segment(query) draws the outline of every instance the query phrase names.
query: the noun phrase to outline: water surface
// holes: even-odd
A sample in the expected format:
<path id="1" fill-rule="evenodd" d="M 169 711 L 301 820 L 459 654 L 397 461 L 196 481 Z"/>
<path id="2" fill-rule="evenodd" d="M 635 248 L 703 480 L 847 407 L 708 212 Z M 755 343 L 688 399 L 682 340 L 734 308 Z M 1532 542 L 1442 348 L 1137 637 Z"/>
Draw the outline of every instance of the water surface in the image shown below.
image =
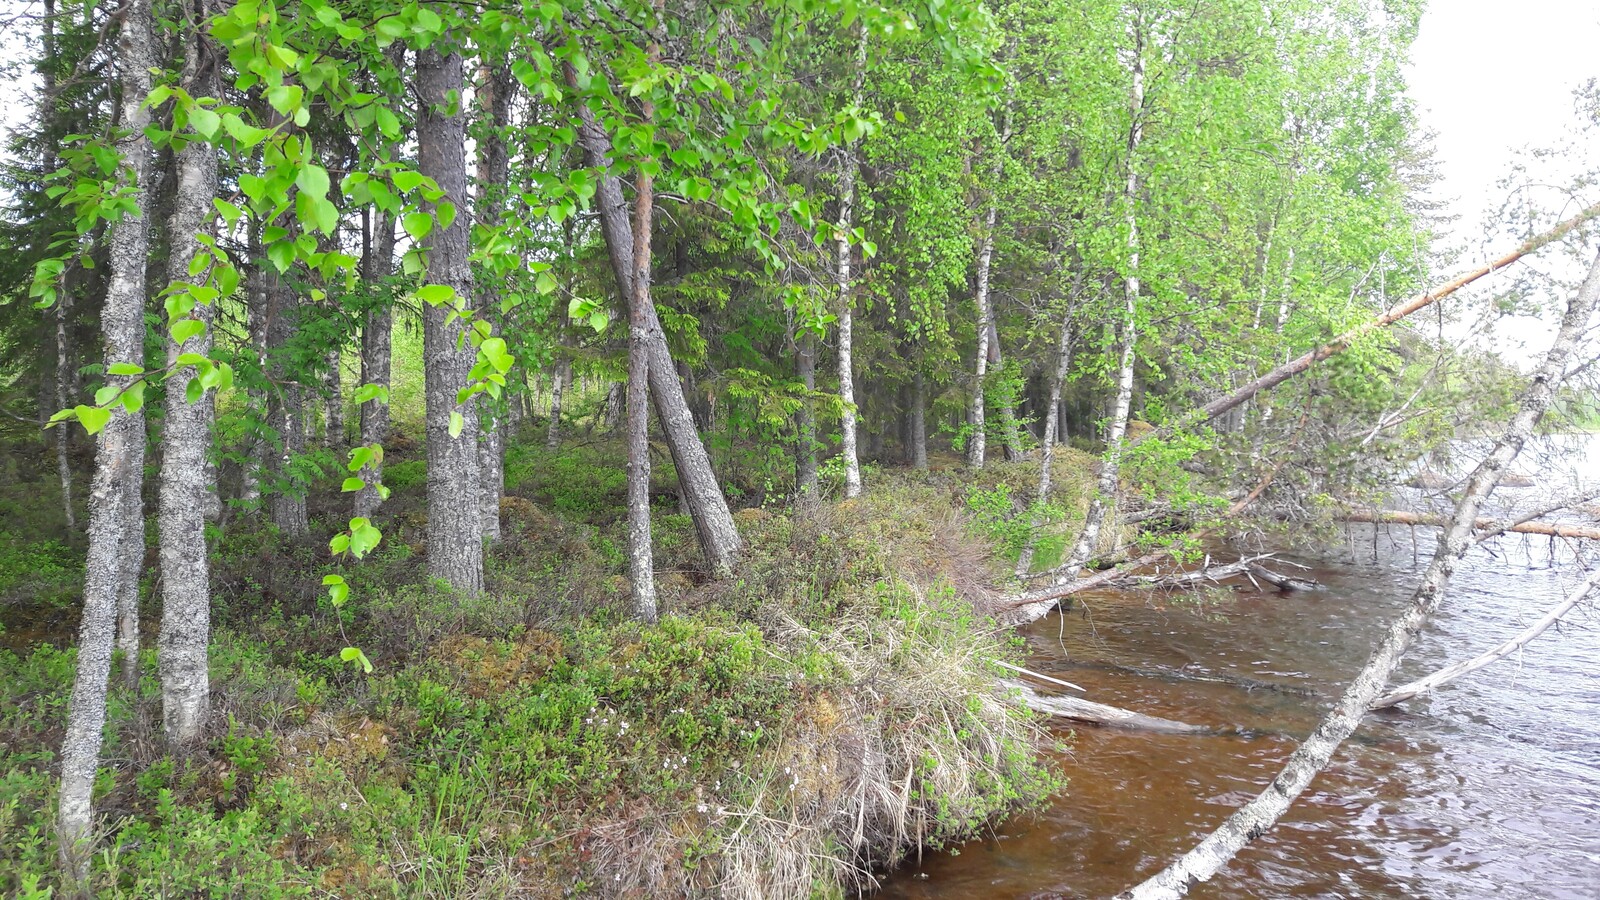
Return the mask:
<path id="1" fill-rule="evenodd" d="M 1195 605 L 1118 592 L 1094 593 L 1067 616 L 1051 615 L 1027 629 L 1031 667 L 1085 686 L 1091 699 L 1235 732 L 1200 736 L 1175 736 L 1092 728 L 1059 731 L 1069 744 L 1060 762 L 1071 783 L 1044 811 L 1006 823 L 991 837 L 911 865 L 890 879 L 882 896 L 893 898 L 1106 898 L 1157 871 L 1261 789 L 1361 665 L 1391 616 L 1404 606 L 1433 548 L 1432 531 L 1357 527 L 1347 543 L 1301 559 L 1327 591 L 1284 595 L 1245 588 L 1214 604 Z M 1579 612 L 1523 652 L 1395 710 L 1372 715 L 1280 823 L 1192 898 L 1600 898 L 1600 614 Z M 1570 547 L 1517 536 L 1476 552 L 1461 566 L 1446 604 L 1410 651 L 1398 678 L 1406 681 L 1481 652 L 1517 634 L 1579 580 Z M 1529 465 L 1545 490 L 1560 489 L 1573 472 L 1600 477 L 1600 465 L 1569 461 Z M 1185 675 L 1227 678 L 1234 683 L 1181 680 Z M 1245 682 L 1267 682 L 1294 690 L 1253 689 Z M 1533 499 L 1502 490 L 1501 504 Z M 1414 494 L 1400 499 L 1416 507 L 1428 498 Z"/>

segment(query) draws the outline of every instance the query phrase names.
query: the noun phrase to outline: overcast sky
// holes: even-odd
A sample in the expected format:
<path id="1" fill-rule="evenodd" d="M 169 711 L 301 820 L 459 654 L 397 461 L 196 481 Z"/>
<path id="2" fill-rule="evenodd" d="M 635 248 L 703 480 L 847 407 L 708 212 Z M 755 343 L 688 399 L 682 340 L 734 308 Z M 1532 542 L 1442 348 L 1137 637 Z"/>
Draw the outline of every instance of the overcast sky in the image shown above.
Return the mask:
<path id="1" fill-rule="evenodd" d="M 1484 243 L 1484 212 L 1500 205 L 1507 193 L 1496 185 L 1528 146 L 1556 146 L 1575 121 L 1572 90 L 1600 74 L 1600 5 L 1591 0 L 1431 0 L 1413 51 L 1409 82 L 1422 124 L 1437 132 L 1435 147 L 1443 182 L 1435 192 L 1460 217 L 1446 240 L 1452 246 L 1467 249 L 1462 263 L 1477 263 L 1506 243 L 1504 237 Z M 1497 322 L 1489 343 L 1508 358 L 1523 361 L 1542 350 L 1551 330 L 1529 320 Z M 1584 153 L 1586 166 L 1600 165 L 1600 147 Z M 1551 191 L 1540 199 L 1553 204 L 1556 195 Z M 1560 173 L 1542 172 L 1555 180 Z"/>

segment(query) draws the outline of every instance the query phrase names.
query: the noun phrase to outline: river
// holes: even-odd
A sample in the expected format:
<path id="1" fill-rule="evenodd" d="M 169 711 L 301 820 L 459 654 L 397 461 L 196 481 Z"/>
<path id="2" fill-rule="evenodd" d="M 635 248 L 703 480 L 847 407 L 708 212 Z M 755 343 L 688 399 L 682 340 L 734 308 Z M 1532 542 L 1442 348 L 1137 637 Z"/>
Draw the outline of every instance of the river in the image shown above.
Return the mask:
<path id="1" fill-rule="evenodd" d="M 1390 617 L 1404 606 L 1433 549 L 1432 529 L 1397 528 L 1355 526 L 1347 544 L 1296 557 L 1327 590 L 1284 595 L 1244 588 L 1201 605 L 1117 592 L 1093 593 L 1071 612 L 1037 621 L 1025 632 L 1031 668 L 1083 685 L 1091 699 L 1224 730 L 1216 735 L 1172 736 L 1087 727 L 1058 731 L 1066 746 L 1059 761 L 1070 784 L 1044 809 L 1003 824 L 991 837 L 912 863 L 889 879 L 881 896 L 898 900 L 1109 897 L 1160 869 L 1263 787 L 1364 660 Z M 1200 898 L 1600 898 L 1600 613 L 1578 611 L 1523 652 L 1392 711 L 1373 714 L 1279 824 L 1191 897 Z M 1477 654 L 1517 634 L 1577 581 L 1572 550 L 1540 538 L 1513 537 L 1472 553 L 1460 568 L 1444 607 L 1411 648 L 1396 684 Z M 1498 493 L 1502 507 L 1600 475 L 1600 440 L 1589 438 L 1585 454 L 1521 464 L 1542 486 Z M 1291 690 L 1251 689 L 1239 683 L 1181 680 L 1175 674 L 1272 683 Z M 1430 505 L 1419 491 L 1401 490 L 1395 500 L 1416 508 Z"/>

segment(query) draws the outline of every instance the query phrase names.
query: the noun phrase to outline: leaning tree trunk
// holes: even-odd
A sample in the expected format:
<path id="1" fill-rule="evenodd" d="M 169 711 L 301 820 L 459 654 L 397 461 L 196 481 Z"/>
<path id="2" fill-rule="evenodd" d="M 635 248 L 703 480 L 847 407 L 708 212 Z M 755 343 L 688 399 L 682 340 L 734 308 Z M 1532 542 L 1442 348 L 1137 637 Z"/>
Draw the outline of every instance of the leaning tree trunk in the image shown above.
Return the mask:
<path id="1" fill-rule="evenodd" d="M 654 306 L 646 309 L 650 395 L 663 429 L 684 496 L 688 504 L 700 544 L 713 573 L 729 574 L 743 544 L 691 414 Z M 579 138 L 586 164 L 601 172 L 595 193 L 601 228 L 622 297 L 631 297 L 634 245 L 629 215 L 620 180 L 609 174 L 611 142 L 593 113 L 580 97 L 577 101 L 580 120 Z M 569 67 L 564 71 L 569 84 L 576 90 L 576 73 Z"/>
<path id="2" fill-rule="evenodd" d="M 1031 571 L 1039 533 L 1042 523 L 1040 513 L 1044 505 L 1048 503 L 1058 426 L 1058 416 L 1053 413 L 1059 405 L 1064 382 L 1071 365 L 1072 351 L 1071 310 L 1063 316 L 1057 356 L 1057 362 L 1051 383 L 1050 397 L 1045 418 L 1046 423 L 1040 449 L 1041 465 L 1034 510 L 1028 536 L 1013 574 L 1019 579 L 1027 576 Z"/>
<path id="3" fill-rule="evenodd" d="M 367 311 L 362 324 L 361 379 L 363 384 L 374 384 L 388 389 L 391 378 L 392 308 L 386 304 Z M 391 276 L 396 238 L 396 225 L 393 216 L 382 212 L 368 213 L 362 272 L 363 278 L 370 284 L 376 284 Z M 388 437 L 390 413 L 388 401 L 381 398 L 362 403 L 359 408 L 360 443 L 365 446 L 382 446 Z M 383 473 L 383 455 L 375 453 L 358 474 L 365 482 L 354 498 L 353 512 L 354 516 L 370 518 L 382 502 L 378 489 Z"/>
<path id="4" fill-rule="evenodd" d="M 477 595 L 483 588 L 483 523 L 478 449 L 478 416 L 474 403 L 458 404 L 457 393 L 467 387 L 476 356 L 463 320 L 451 317 L 450 303 L 424 307 L 428 513 L 427 540 L 428 572 L 464 594 Z M 458 54 L 427 49 L 418 53 L 416 78 L 419 97 L 418 156 L 420 173 L 433 178 L 444 194 L 444 200 L 462 211 L 468 198 L 464 119 L 457 107 L 464 88 L 463 58 Z M 452 287 L 457 302 L 470 310 L 472 293 L 469 247 L 470 218 L 458 214 L 448 227 L 435 226 L 427 238 L 428 282 Z M 452 428 L 453 416 L 459 416 L 460 428 Z"/>
<path id="5" fill-rule="evenodd" d="M 1386 684 L 1412 640 L 1441 605 L 1457 563 L 1475 543 L 1474 522 L 1481 507 L 1557 395 L 1573 353 L 1600 302 L 1600 261 L 1597 257 L 1579 294 L 1569 304 L 1554 342 L 1519 400 L 1517 412 L 1494 448 L 1474 470 L 1431 563 L 1405 611 L 1394 620 L 1362 670 L 1354 678 L 1334 707 L 1290 758 L 1265 791 L 1239 809 L 1192 850 L 1145 882 L 1118 896 L 1120 900 L 1174 900 L 1185 895 L 1191 885 L 1207 880 L 1249 843 L 1267 832 L 1326 765 L 1343 741 L 1353 733 L 1370 707 L 1382 697 Z"/>
<path id="6" fill-rule="evenodd" d="M 1124 306 L 1120 330 L 1118 389 L 1106 436 L 1107 450 L 1086 519 L 1069 557 L 1058 570 L 1057 583 L 1068 583 L 1077 578 L 1081 567 L 1093 557 L 1109 507 L 1114 501 L 1120 474 L 1120 466 L 1133 392 L 1135 350 L 1137 342 L 1137 304 L 1140 291 L 1139 264 L 1141 250 L 1137 211 L 1139 182 L 1138 155 L 1142 138 L 1144 94 L 1144 34 L 1142 13 L 1136 11 L 1134 23 L 1135 50 L 1132 63 L 1131 118 L 1128 143 L 1127 175 L 1125 189 L 1128 260 L 1124 284 Z"/>
<path id="7" fill-rule="evenodd" d="M 198 374 L 193 367 L 181 367 L 169 382 L 162 445 L 161 475 L 158 512 L 162 595 L 162 615 L 159 648 L 163 722 L 169 744 L 190 744 L 202 735 L 209 708 L 208 642 L 209 638 L 209 580 L 205 524 L 211 421 L 203 397 L 190 402 L 185 385 Z M 204 141 L 192 141 L 179 151 L 176 194 L 170 225 L 171 245 L 167 268 L 167 281 L 174 285 L 186 280 L 199 243 L 188 236 L 210 232 L 218 177 L 216 148 Z M 186 89 L 194 96 L 212 96 L 216 93 L 215 59 L 197 24 L 192 24 L 185 70 Z M 205 331 L 179 345 L 167 340 L 167 362 L 173 366 L 181 354 L 211 355 L 215 304 L 197 304 L 192 314 L 208 326 Z"/>
<path id="8" fill-rule="evenodd" d="M 105 722 L 107 693 L 119 598 L 126 581 L 124 559 L 133 552 L 142 555 L 142 517 L 130 504 L 142 477 L 143 417 L 117 405 L 99 435 L 90 498 L 89 538 L 76 673 L 62 745 L 57 830 L 58 847 L 66 879 L 82 886 L 89 875 L 89 846 L 92 796 Z M 151 88 L 151 69 L 156 65 L 150 0 L 128 0 L 122 8 L 115 59 L 121 91 L 119 152 L 130 173 L 135 207 L 142 211 L 148 206 L 148 183 L 151 176 L 150 144 L 144 132 L 151 119 L 144 102 Z M 149 245 L 148 221 L 142 214 L 120 218 L 112 225 L 109 256 L 110 279 L 101 318 L 107 364 L 143 365 L 145 268 Z M 106 375 L 106 384 L 125 388 L 135 377 Z"/>
<path id="9" fill-rule="evenodd" d="M 853 294 L 851 280 L 851 236 L 858 169 L 858 159 L 853 148 L 843 146 L 840 180 L 839 221 L 836 233 L 838 312 L 838 369 L 841 406 L 841 449 L 845 470 L 844 496 L 848 500 L 861 494 L 861 477 L 857 445 L 858 420 L 854 386 L 853 355 Z M 852 95 L 854 106 L 861 106 L 866 63 L 867 31 L 865 24 L 859 22 Z"/>

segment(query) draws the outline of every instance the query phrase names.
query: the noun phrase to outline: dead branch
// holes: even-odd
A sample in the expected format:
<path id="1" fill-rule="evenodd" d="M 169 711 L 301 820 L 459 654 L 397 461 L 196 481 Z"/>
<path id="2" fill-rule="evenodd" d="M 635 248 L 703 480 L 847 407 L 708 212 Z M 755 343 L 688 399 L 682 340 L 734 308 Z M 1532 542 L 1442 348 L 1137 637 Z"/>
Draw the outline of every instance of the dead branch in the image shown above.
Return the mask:
<path id="1" fill-rule="evenodd" d="M 1006 687 L 1018 691 L 1027 706 L 1037 712 L 1074 721 L 1102 726 L 1141 730 L 1172 734 L 1208 733 L 1211 729 L 1135 712 L 1117 707 L 1068 696 L 1044 695 L 1019 682 L 1003 679 L 1001 683 Z"/>
<path id="2" fill-rule="evenodd" d="M 1275 572 L 1259 565 L 1252 564 L 1246 568 L 1253 579 L 1259 579 L 1272 585 L 1281 592 L 1312 591 L 1322 590 L 1324 586 L 1313 579 L 1296 577 Z"/>
<path id="3" fill-rule="evenodd" d="M 1568 594 L 1566 598 L 1520 634 L 1495 648 L 1470 660 L 1444 668 L 1426 677 L 1409 683 L 1376 700 L 1370 705 L 1371 709 L 1388 708 L 1428 692 L 1461 676 L 1485 667 L 1521 649 L 1555 624 L 1565 615 L 1600 586 L 1600 569 L 1596 569 L 1582 584 Z"/>

